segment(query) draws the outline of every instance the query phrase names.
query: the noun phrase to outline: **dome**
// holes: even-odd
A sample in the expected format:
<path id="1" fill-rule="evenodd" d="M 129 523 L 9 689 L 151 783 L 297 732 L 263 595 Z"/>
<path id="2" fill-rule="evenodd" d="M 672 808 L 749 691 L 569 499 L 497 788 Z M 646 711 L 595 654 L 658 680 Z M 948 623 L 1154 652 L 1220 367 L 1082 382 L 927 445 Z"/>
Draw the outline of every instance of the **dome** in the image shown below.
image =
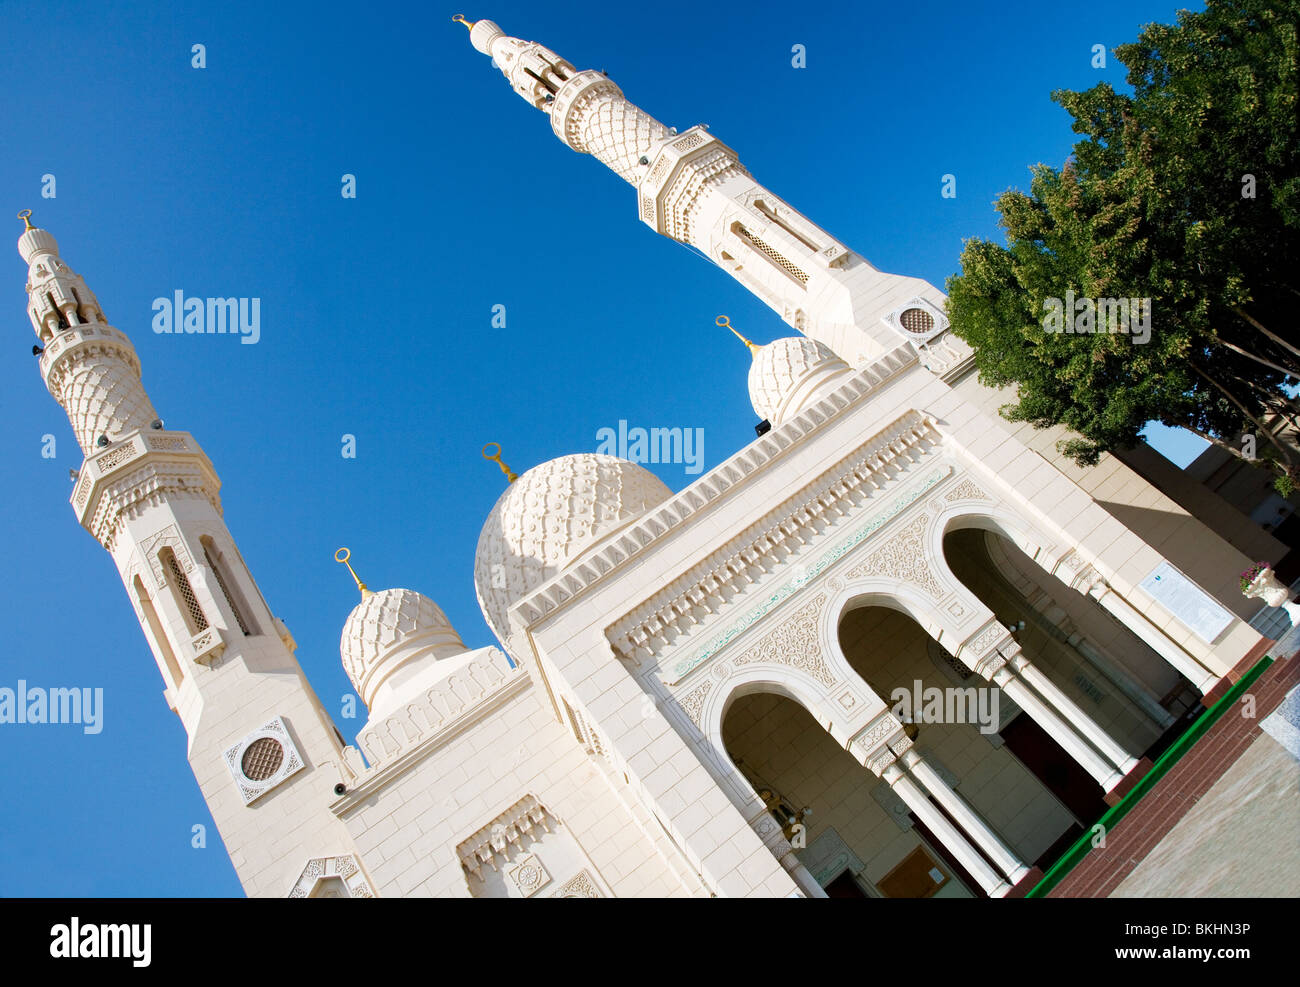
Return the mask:
<path id="1" fill-rule="evenodd" d="M 551 577 L 595 541 L 621 527 L 668 499 L 673 492 L 651 472 L 631 462 L 600 454 L 581 454 L 562 457 L 536 466 L 511 483 L 495 505 L 480 534 L 475 559 L 475 589 L 485 619 L 500 641 L 505 642 L 509 635 L 508 608 Z"/>
<path id="2" fill-rule="evenodd" d="M 38 228 L 32 228 L 24 231 L 18 241 L 18 250 L 23 261 L 30 264 L 34 256 L 38 253 L 45 253 L 58 254 L 58 245 L 54 237 L 45 230 Z"/>
<path id="3" fill-rule="evenodd" d="M 404 589 L 390 589 L 368 595 L 353 609 L 344 626 L 340 643 L 342 662 L 349 679 L 367 707 L 373 711 L 383 686 L 394 684 L 393 676 L 400 671 L 402 680 L 433 661 L 464 653 L 465 646 L 443 612 L 433 601 L 419 593 Z"/>
<path id="4" fill-rule="evenodd" d="M 848 364 L 822 343 L 802 336 L 782 338 L 757 348 L 749 371 L 748 386 L 752 405 L 758 414 L 775 426 L 797 414 L 824 385 L 850 372 Z"/>

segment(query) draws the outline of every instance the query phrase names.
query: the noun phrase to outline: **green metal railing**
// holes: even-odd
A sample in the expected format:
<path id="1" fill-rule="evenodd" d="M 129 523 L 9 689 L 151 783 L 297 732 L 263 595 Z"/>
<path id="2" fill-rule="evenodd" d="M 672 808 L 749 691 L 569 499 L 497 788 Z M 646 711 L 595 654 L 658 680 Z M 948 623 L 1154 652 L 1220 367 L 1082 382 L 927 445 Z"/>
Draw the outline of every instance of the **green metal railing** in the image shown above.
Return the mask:
<path id="1" fill-rule="evenodd" d="M 1043 898 L 1064 879 L 1092 850 L 1093 833 L 1098 825 L 1107 833 L 1150 792 L 1165 774 L 1187 753 L 1275 660 L 1266 654 L 1211 707 L 1204 712 L 1160 757 L 1139 783 L 1079 838 L 1045 874 L 1041 881 L 1027 894 L 1027 898 Z"/>

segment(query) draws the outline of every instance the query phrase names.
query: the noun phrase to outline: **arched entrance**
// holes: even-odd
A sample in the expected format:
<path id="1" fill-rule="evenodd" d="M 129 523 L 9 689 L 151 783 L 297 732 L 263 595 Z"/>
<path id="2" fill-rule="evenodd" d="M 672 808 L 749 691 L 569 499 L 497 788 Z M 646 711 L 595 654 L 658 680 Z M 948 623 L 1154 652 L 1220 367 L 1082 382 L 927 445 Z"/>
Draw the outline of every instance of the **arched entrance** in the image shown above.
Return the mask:
<path id="1" fill-rule="evenodd" d="M 1075 811 L 1006 748 L 998 731 L 1020 712 L 999 688 L 974 674 L 941 648 L 911 616 L 888 607 L 869 605 L 849 609 L 839 622 L 839 645 L 850 667 L 905 720 L 913 720 L 911 735 L 916 752 L 958 803 L 965 806 L 1021 860 L 1042 867 L 1051 864 L 1092 819 Z M 987 844 L 973 834 L 972 840 L 992 864 Z M 1089 779 L 1093 794 L 1102 811 L 1099 788 Z M 943 806 L 946 815 L 953 819 L 952 806 Z"/>
<path id="2" fill-rule="evenodd" d="M 1024 652 L 1053 684 L 1127 751 L 1154 760 L 1181 731 L 1180 717 L 1199 708 L 1197 690 L 1145 642 L 1103 609 L 1090 595 L 1077 592 L 1036 564 L 995 523 L 977 523 L 962 527 L 950 526 L 943 536 L 943 557 L 952 572 L 1012 633 Z M 1009 729 L 1008 737 L 1020 735 L 1023 725 Z"/>
<path id="3" fill-rule="evenodd" d="M 796 848 L 796 855 L 830 897 L 969 897 L 979 895 L 979 887 L 963 872 L 949 863 L 886 785 L 836 742 L 799 702 L 774 692 L 750 692 L 733 698 L 724 714 L 722 736 L 727 755 L 750 784 Z"/>

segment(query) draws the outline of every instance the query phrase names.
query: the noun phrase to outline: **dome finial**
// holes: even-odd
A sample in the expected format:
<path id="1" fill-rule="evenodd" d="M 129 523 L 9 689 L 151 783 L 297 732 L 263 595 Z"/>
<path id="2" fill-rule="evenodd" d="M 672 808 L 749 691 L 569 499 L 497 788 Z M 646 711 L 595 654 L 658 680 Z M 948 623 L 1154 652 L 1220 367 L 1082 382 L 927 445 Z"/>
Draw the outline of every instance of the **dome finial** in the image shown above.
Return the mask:
<path id="1" fill-rule="evenodd" d="M 518 477 L 501 459 L 501 447 L 499 443 L 491 442 L 483 447 L 482 454 L 485 459 L 496 462 L 506 476 L 509 483 L 513 483 Z M 488 450 L 495 446 L 496 450 L 495 454 L 489 454 Z"/>
<path id="2" fill-rule="evenodd" d="M 452 18 L 453 22 L 461 23 L 468 29 L 472 30 L 474 26 L 475 22 L 471 22 L 466 19 L 463 14 L 453 14 Z"/>
<path id="3" fill-rule="evenodd" d="M 730 324 L 728 316 L 724 315 L 719 315 L 715 321 L 718 326 L 730 329 L 748 348 L 752 357 L 756 356 L 760 347 L 744 336 L 733 326 Z"/>
<path id="4" fill-rule="evenodd" d="M 360 592 L 363 601 L 374 595 L 359 578 L 350 563 L 350 550 L 345 547 L 337 549 L 334 555 L 335 561 L 346 565 L 356 584 Z"/>
<path id="5" fill-rule="evenodd" d="M 24 220 L 25 228 L 24 232 L 35 229 L 30 222 L 30 218 L 32 211 L 30 208 L 18 211 L 17 218 Z"/>

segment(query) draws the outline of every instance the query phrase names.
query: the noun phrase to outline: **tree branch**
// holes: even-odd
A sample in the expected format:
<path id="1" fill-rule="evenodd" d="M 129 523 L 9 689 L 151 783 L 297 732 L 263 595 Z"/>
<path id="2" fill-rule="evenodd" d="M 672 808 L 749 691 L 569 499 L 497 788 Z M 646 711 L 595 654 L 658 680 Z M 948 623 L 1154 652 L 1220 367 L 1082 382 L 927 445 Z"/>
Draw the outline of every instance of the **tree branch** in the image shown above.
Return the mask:
<path id="1" fill-rule="evenodd" d="M 1263 434 L 1284 458 L 1288 467 L 1294 467 L 1294 460 L 1291 450 L 1285 446 L 1253 415 L 1246 408 L 1233 394 L 1220 384 L 1193 364 L 1189 363 L 1190 368 L 1224 395 L 1256 428 L 1258 432 Z"/>
<path id="2" fill-rule="evenodd" d="M 1300 357 L 1300 350 L 1272 332 L 1238 306 L 1233 306 L 1232 311 L 1257 329 L 1272 341 Z"/>

